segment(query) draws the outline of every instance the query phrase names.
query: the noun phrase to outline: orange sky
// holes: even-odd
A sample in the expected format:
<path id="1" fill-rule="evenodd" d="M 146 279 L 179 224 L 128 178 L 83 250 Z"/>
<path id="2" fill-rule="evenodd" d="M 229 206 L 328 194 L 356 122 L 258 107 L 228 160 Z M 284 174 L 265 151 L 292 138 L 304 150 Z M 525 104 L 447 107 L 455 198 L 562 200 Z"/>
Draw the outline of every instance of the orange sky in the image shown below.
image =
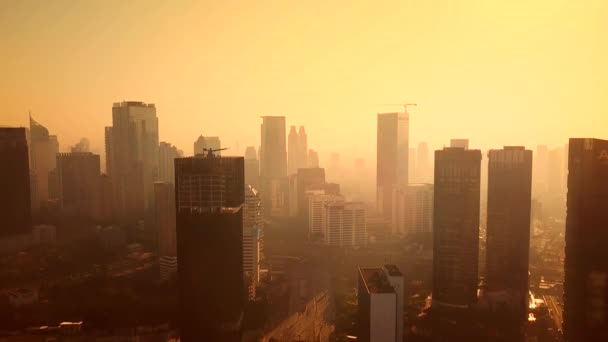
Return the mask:
<path id="1" fill-rule="evenodd" d="M 224 145 L 259 145 L 259 115 L 285 114 L 288 124 L 306 125 L 310 147 L 322 150 L 322 159 L 331 151 L 348 151 L 371 158 L 375 154 L 375 112 L 397 109 L 379 104 L 400 103 L 404 100 L 420 103 L 411 120 L 411 144 L 424 140 L 437 147 L 454 137 L 470 137 L 472 147 L 490 148 L 512 143 L 532 147 L 539 143 L 564 144 L 569 136 L 608 138 L 608 115 L 604 97 L 608 92 L 608 1 L 524 0 L 500 1 L 465 0 L 371 1 L 252 1 L 130 1 L 5 0 L 0 3 L 0 91 L 2 98 L 0 125 L 26 125 L 28 110 L 53 133 L 58 135 L 63 150 L 83 136 L 90 137 L 94 151 L 103 152 L 103 127 L 111 123 L 111 103 L 125 99 L 156 103 L 160 126 L 160 137 L 191 153 L 193 140 L 200 134 L 220 136 Z"/>

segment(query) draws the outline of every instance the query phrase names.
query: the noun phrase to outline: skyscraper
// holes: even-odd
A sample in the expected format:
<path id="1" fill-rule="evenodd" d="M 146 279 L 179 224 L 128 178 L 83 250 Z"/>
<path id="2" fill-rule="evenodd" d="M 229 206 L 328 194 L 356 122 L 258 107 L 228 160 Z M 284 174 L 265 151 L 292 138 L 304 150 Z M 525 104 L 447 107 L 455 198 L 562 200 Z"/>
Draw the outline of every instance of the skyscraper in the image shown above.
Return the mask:
<path id="1" fill-rule="evenodd" d="M 192 158 L 179 158 L 175 159 L 176 181 L 177 244 L 181 339 L 186 342 L 195 341 L 240 341 L 240 326 L 242 318 L 244 297 L 243 260 L 243 214 L 242 209 L 244 201 L 244 157 L 220 157 L 200 155 Z"/>
<path id="2" fill-rule="evenodd" d="M 431 233 L 433 226 L 433 197 L 434 189 L 433 184 L 411 184 L 406 187 L 399 188 L 394 192 L 393 205 L 393 213 L 391 225 L 393 234 L 398 234 L 402 235 Z"/>
<path id="3" fill-rule="evenodd" d="M 302 168 L 306 168 L 308 163 L 308 152 L 307 137 L 304 126 L 300 126 L 298 131 L 296 133 L 296 127 L 291 125 L 290 130 L 288 137 L 288 174 L 293 174 L 297 173 L 298 169 Z"/>
<path id="4" fill-rule="evenodd" d="M 245 158 L 244 162 L 245 172 L 245 183 L 250 185 L 257 190 L 260 186 L 260 169 L 259 171 L 260 166 L 255 147 L 251 146 L 248 146 L 245 151 Z"/>
<path id="5" fill-rule="evenodd" d="M 16 128 L 0 127 L 0 169 L 0 208 L 0 236 L 25 233 L 30 229 L 31 219 L 30 182 L 28 151 L 25 128 Z"/>
<path id="6" fill-rule="evenodd" d="M 403 275 L 395 265 L 385 265 L 384 267 L 362 268 L 358 266 L 358 341 L 367 342 L 401 342 L 403 339 L 403 316 L 404 280 Z"/>
<path id="7" fill-rule="evenodd" d="M 173 184 L 175 178 L 174 159 L 183 156 L 183 152 L 176 147 L 169 143 L 165 142 L 160 142 L 159 147 L 159 175 L 158 179 L 159 181 Z"/>
<path id="8" fill-rule="evenodd" d="M 489 150 L 488 182 L 487 223 L 486 266 L 486 284 L 488 292 L 500 292 L 505 294 L 508 299 L 507 305 L 511 310 L 513 318 L 521 323 L 527 321 L 528 293 L 528 267 L 530 236 L 532 169 L 532 151 L 521 147 L 504 147 L 502 150 Z M 522 330 L 520 325 L 514 327 L 513 331 L 518 332 Z M 522 336 L 516 339 L 521 340 Z"/>
<path id="9" fill-rule="evenodd" d="M 36 181 L 35 193 L 33 207 L 38 209 L 41 204 L 45 204 L 49 198 L 49 173 L 56 168 L 56 155 L 59 149 L 57 137 L 49 134 L 48 129 L 37 122 L 30 116 L 30 157 L 31 163 L 30 167 L 34 174 Z"/>
<path id="10" fill-rule="evenodd" d="M 107 171 L 112 180 L 115 200 L 115 208 L 120 218 L 130 220 L 143 218 L 146 209 L 153 209 L 152 205 L 154 197 L 153 183 L 158 179 L 158 169 L 159 161 L 158 148 L 159 144 L 158 131 L 158 120 L 154 104 L 147 104 L 142 102 L 128 101 L 114 103 L 112 110 L 112 127 L 106 127 L 106 151 Z"/>
<path id="11" fill-rule="evenodd" d="M 309 236 L 322 237 L 324 233 L 323 229 L 323 225 L 325 213 L 325 205 L 329 203 L 343 203 L 345 198 L 341 195 L 333 194 L 328 194 L 323 190 L 313 190 L 307 192 L 309 212 Z"/>
<path id="12" fill-rule="evenodd" d="M 250 185 L 245 185 L 245 199 L 243 211 L 243 267 L 246 277 L 252 280 L 254 287 L 259 281 L 259 269 L 262 258 L 263 246 L 263 210 L 261 198 L 259 192 Z"/>
<path id="13" fill-rule="evenodd" d="M 261 176 L 264 180 L 275 179 L 280 179 L 287 176 L 287 161 L 286 138 L 286 122 L 284 116 L 262 116 L 261 133 L 260 169 Z"/>
<path id="14" fill-rule="evenodd" d="M 292 125 L 289 132 L 288 137 L 288 165 L 287 169 L 288 169 L 287 173 L 290 175 L 296 173 L 298 166 L 297 167 L 298 157 L 297 152 L 299 143 L 298 134 L 296 130 L 296 127 Z"/>
<path id="15" fill-rule="evenodd" d="M 206 154 L 206 149 L 212 149 L 217 150 L 221 148 L 221 142 L 219 137 L 215 136 L 205 136 L 200 135 L 194 143 L 194 155 L 201 154 Z M 221 155 L 221 151 L 216 151 L 218 152 L 214 152 L 215 155 Z"/>
<path id="16" fill-rule="evenodd" d="M 319 159 L 318 152 L 312 149 L 309 149 L 308 154 L 308 162 L 307 164 L 309 168 L 318 168 L 320 164 L 319 163 Z"/>
<path id="17" fill-rule="evenodd" d="M 453 147 L 467 149 L 469 148 L 469 139 L 451 139 L 450 142 L 450 147 Z"/>
<path id="18" fill-rule="evenodd" d="M 608 237 L 608 140 L 575 138 L 569 141 L 568 189 L 566 231 L 564 300 L 564 333 L 567 342 L 591 342 L 608 340 L 608 268 L 608 249 L 606 245 Z"/>
<path id="19" fill-rule="evenodd" d="M 433 234 L 434 239 L 433 252 L 433 307 L 445 306 L 459 308 L 465 308 L 476 302 L 477 295 L 480 203 L 480 174 L 481 152 L 477 150 L 466 150 L 462 148 L 446 148 L 435 151 Z"/>
<path id="20" fill-rule="evenodd" d="M 100 217 L 100 156 L 89 152 L 73 152 L 71 153 L 61 153 L 57 155 L 57 173 L 59 188 L 59 201 L 62 212 L 66 215 L 91 219 Z"/>
<path id="21" fill-rule="evenodd" d="M 177 270 L 176 214 L 175 201 L 175 191 L 172 183 L 164 182 L 154 182 L 155 196 L 155 205 L 156 223 L 158 231 L 159 254 L 160 276 L 162 280 L 168 280 Z"/>
<path id="22" fill-rule="evenodd" d="M 385 218 L 390 219 L 392 215 L 392 193 L 395 185 L 408 185 L 408 164 L 409 142 L 409 116 L 407 112 L 402 113 L 378 113 L 377 118 L 377 205 L 378 210 Z"/>
<path id="23" fill-rule="evenodd" d="M 262 116 L 261 133 L 260 164 L 261 189 L 260 189 L 264 203 L 265 213 L 271 216 L 283 216 L 288 214 L 288 191 L 289 185 L 287 177 L 287 167 L 286 130 L 286 122 L 284 116 Z"/>
<path id="24" fill-rule="evenodd" d="M 320 190 L 324 189 L 326 183 L 325 176 L 325 170 L 322 168 L 301 168 L 297 170 L 296 189 L 296 198 L 295 209 L 296 215 L 308 217 L 308 201 L 306 197 L 306 192 L 312 190 Z"/>
<path id="25" fill-rule="evenodd" d="M 366 209 L 363 203 L 359 202 L 331 202 L 325 204 L 323 223 L 323 232 L 325 244 L 338 247 L 359 247 L 366 246 L 367 242 L 366 220 L 367 221 Z"/>

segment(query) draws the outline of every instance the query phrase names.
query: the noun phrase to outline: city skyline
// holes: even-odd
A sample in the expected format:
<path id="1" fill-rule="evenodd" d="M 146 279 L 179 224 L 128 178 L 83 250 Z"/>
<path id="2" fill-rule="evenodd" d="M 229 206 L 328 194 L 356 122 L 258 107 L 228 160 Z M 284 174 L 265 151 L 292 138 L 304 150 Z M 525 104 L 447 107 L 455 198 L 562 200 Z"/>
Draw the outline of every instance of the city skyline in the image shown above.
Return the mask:
<path id="1" fill-rule="evenodd" d="M 26 127 L 28 110 L 60 138 L 63 147 L 76 143 L 83 136 L 90 137 L 92 152 L 102 154 L 103 134 L 98 128 L 111 124 L 107 114 L 112 102 L 136 100 L 157 104 L 161 138 L 188 152 L 193 139 L 202 134 L 222 137 L 231 154 L 236 153 L 236 140 L 242 146 L 260 146 L 257 130 L 233 129 L 229 125 L 237 120 L 245 127 L 254 126 L 260 115 L 287 115 L 289 124 L 306 123 L 310 148 L 324 147 L 373 159 L 373 125 L 376 112 L 400 110 L 399 106 L 382 106 L 409 100 L 421 105 L 412 115 L 411 124 L 419 128 L 411 133 L 412 146 L 426 140 L 432 149 L 441 148 L 451 137 L 466 137 L 482 151 L 507 145 L 565 144 L 569 137 L 601 136 L 601 125 L 608 123 L 601 95 L 606 92 L 608 69 L 602 64 L 608 53 L 601 42 L 608 29 L 600 14 L 608 4 L 595 1 L 572 3 L 541 1 L 532 5 L 521 1 L 501 5 L 438 1 L 433 4 L 398 2 L 379 7 L 367 4 L 309 2 L 297 5 L 290 2 L 269 2 L 264 5 L 240 4 L 180 3 L 174 6 L 144 6 L 136 2 L 116 2 L 111 10 L 95 1 L 65 6 L 63 1 L 35 5 L 30 2 L 15 2 L 0 13 L 0 33 L 6 40 L 0 89 L 8 99 L 0 124 Z M 349 122 L 350 136 L 331 136 L 331 130 L 344 122 Z M 502 130 L 506 125 L 522 127 L 516 133 Z M 125 15 L 131 19 L 126 27 L 112 24 L 125 22 Z M 199 26 L 200 17 L 208 19 L 207 25 Z M 473 120 L 485 130 L 468 125 Z M 322 149 L 322 160 L 332 150 Z M 313 22 L 307 20 L 311 14 L 319 17 Z M 70 127 L 61 124 L 65 120 L 74 124 Z M 368 21 L 365 29 L 356 25 Z M 542 15 L 542 25 L 535 20 Z M 138 16 L 130 16 L 137 8 Z"/>

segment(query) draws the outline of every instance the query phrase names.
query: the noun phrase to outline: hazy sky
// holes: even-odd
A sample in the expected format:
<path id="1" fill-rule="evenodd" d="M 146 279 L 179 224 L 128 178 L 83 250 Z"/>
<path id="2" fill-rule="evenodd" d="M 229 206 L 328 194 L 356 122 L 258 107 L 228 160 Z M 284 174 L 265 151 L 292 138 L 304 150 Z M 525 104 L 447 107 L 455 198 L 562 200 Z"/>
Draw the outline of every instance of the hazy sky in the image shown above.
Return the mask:
<path id="1" fill-rule="evenodd" d="M 564 144 L 569 136 L 608 138 L 608 113 L 605 98 L 608 93 L 608 1 L 522 0 L 500 1 L 485 0 L 345 1 L 152 1 L 59 1 L 1 0 L 0 5 L 0 125 L 26 125 L 28 109 L 58 137 L 63 149 L 87 135 L 96 151 L 103 151 L 103 127 L 111 124 L 111 103 L 123 100 L 139 100 L 156 104 L 160 125 L 160 138 L 192 154 L 192 143 L 199 134 L 220 136 L 225 146 L 259 145 L 259 115 L 286 114 L 288 125 L 306 125 L 310 146 L 324 151 L 352 151 L 365 156 L 373 156 L 376 142 L 376 112 L 400 109 L 379 104 L 398 104 L 405 100 L 419 103 L 410 120 L 411 144 L 426 140 L 436 147 L 455 137 L 470 137 L 472 147 L 488 148 L 511 144 L 534 146 L 539 143 Z"/>

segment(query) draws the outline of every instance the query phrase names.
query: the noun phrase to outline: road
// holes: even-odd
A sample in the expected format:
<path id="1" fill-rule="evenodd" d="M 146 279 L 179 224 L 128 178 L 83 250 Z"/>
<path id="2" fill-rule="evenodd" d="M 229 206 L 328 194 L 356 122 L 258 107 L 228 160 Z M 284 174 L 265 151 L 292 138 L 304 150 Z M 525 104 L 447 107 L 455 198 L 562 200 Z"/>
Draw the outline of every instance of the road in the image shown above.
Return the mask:
<path id="1" fill-rule="evenodd" d="M 563 309 L 558 297 L 554 296 L 545 295 L 543 298 L 548 307 L 550 315 L 554 321 L 555 327 L 557 331 L 562 331 L 563 313 Z"/>

